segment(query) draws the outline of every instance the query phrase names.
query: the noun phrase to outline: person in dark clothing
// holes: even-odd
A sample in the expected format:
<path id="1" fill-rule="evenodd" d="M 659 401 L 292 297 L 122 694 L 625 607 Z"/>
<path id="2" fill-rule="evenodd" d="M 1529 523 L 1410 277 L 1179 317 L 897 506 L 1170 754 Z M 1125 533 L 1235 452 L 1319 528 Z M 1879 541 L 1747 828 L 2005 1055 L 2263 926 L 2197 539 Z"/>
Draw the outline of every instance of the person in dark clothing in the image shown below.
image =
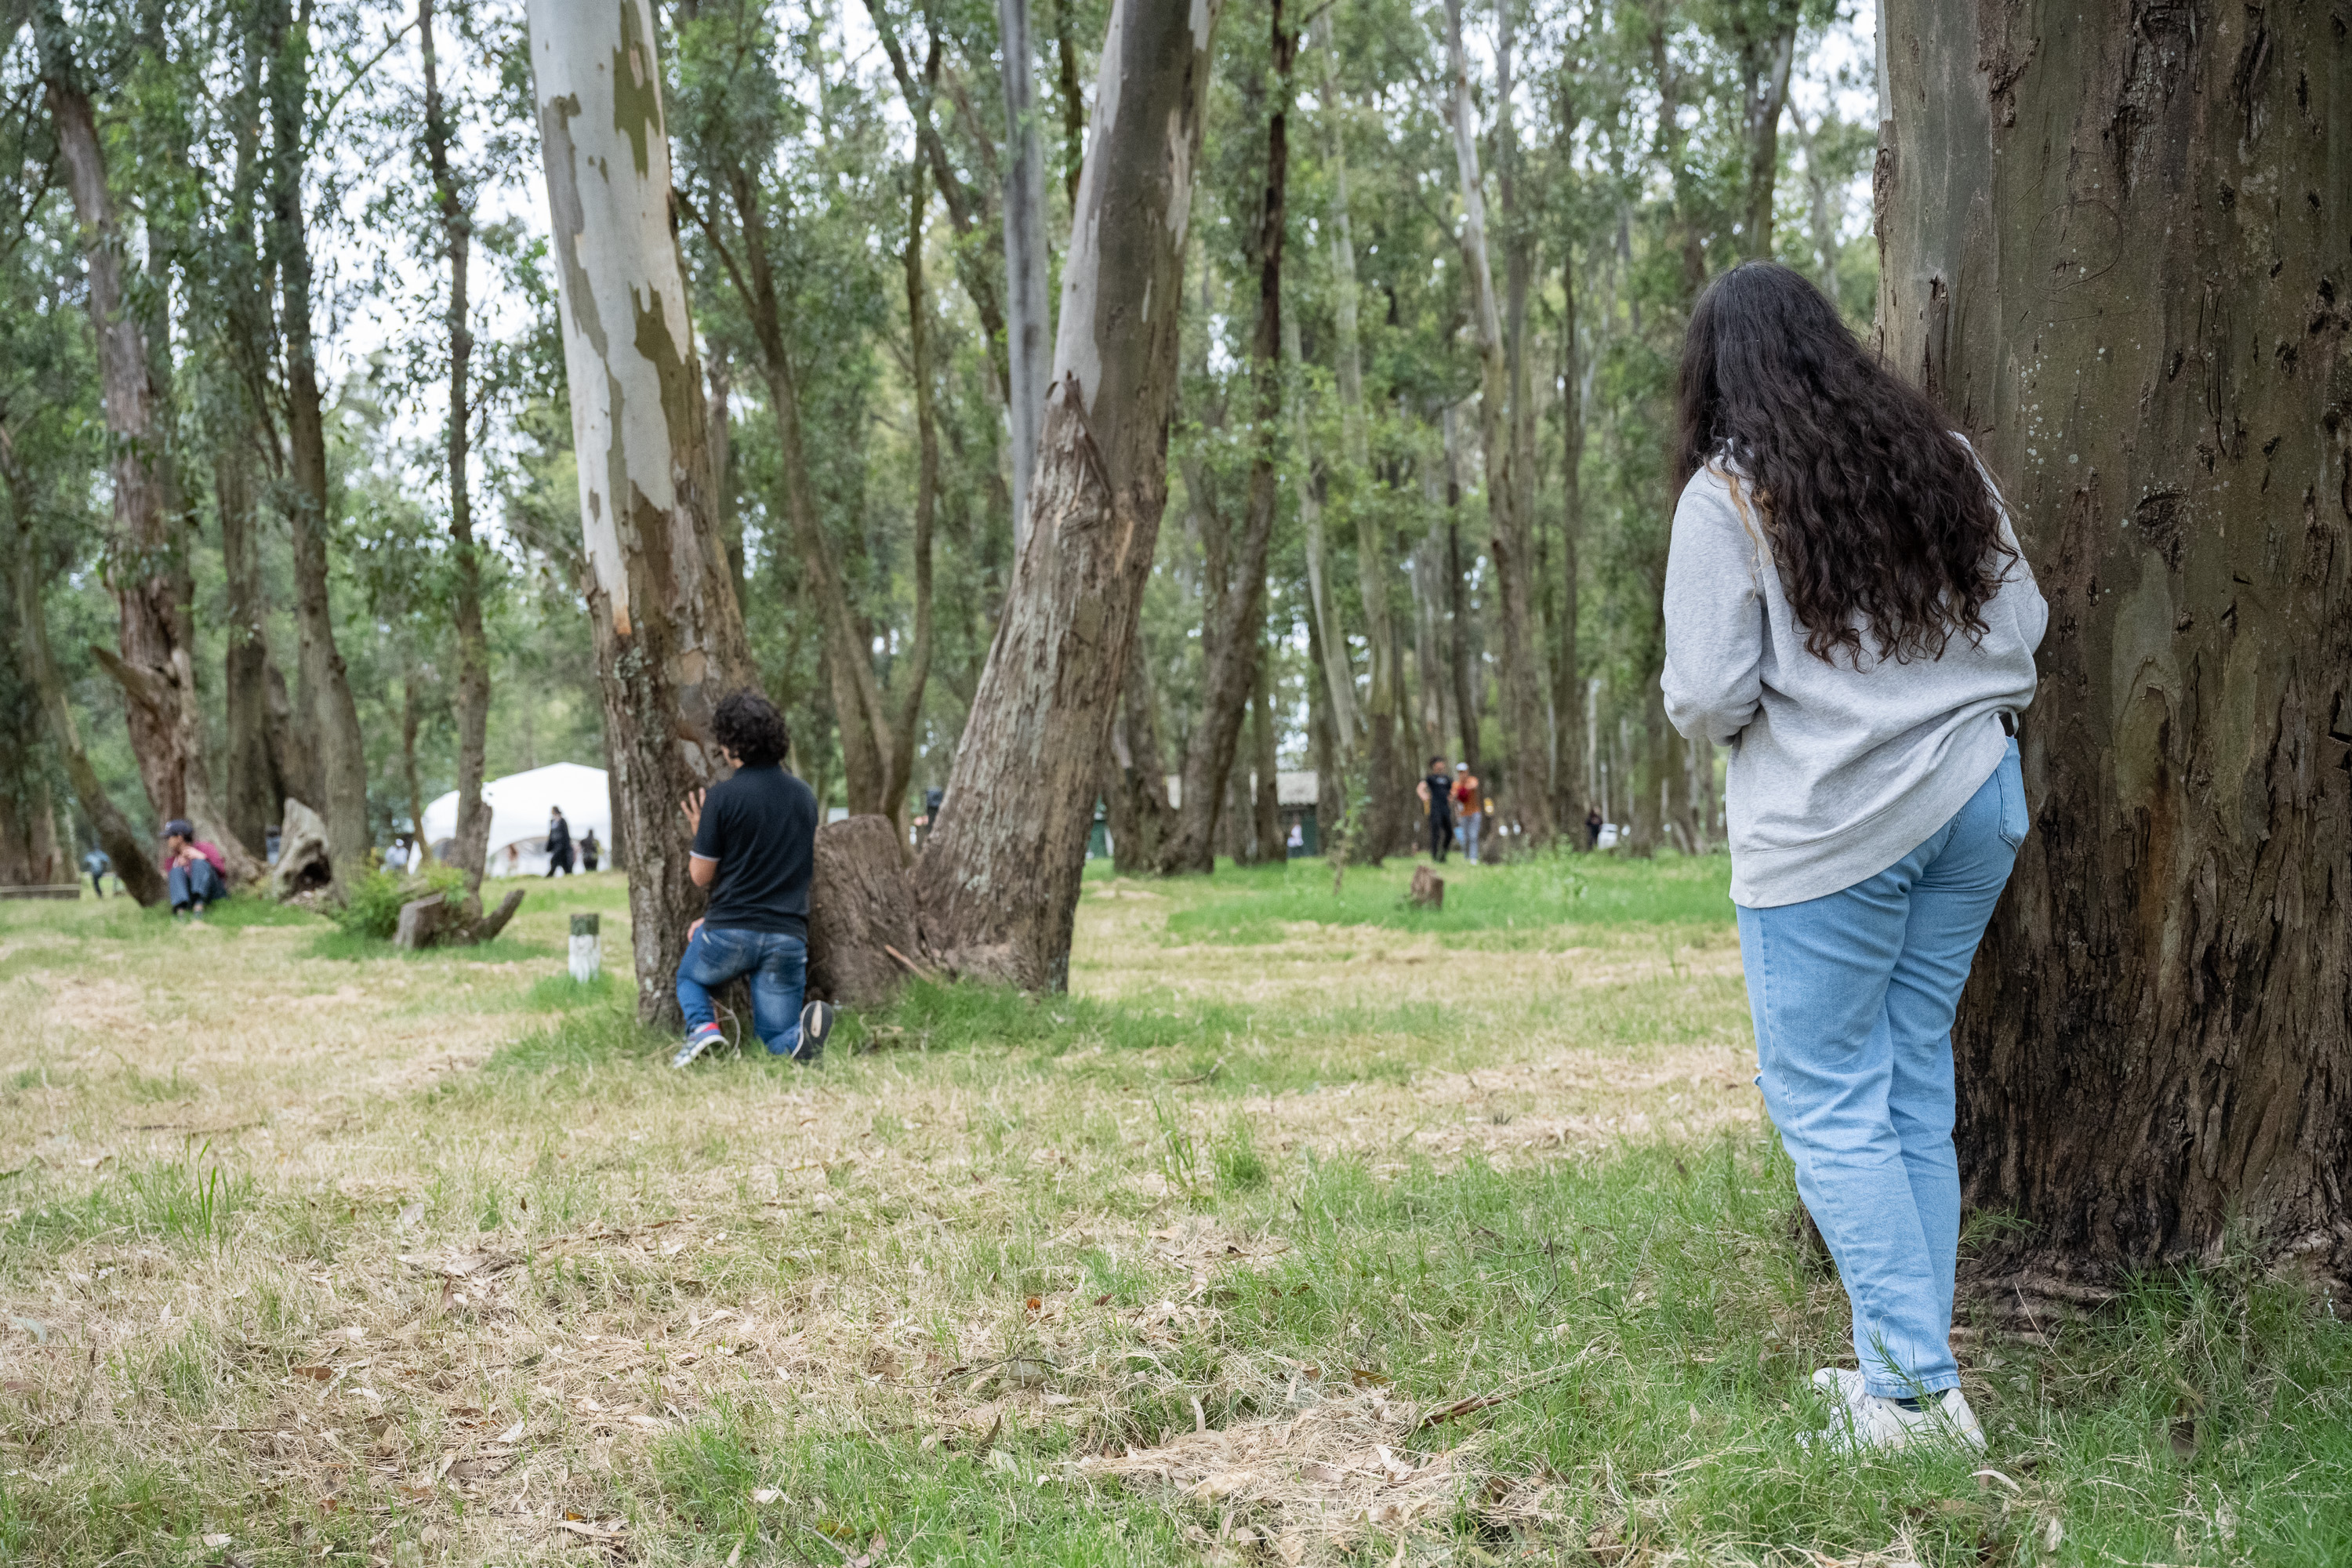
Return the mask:
<path id="1" fill-rule="evenodd" d="M 804 1001 L 808 900 L 819 811 L 812 790 L 781 765 L 791 742 L 783 718 L 765 698 L 749 690 L 726 697 L 713 715 L 712 742 L 735 771 L 726 781 L 688 795 L 681 805 L 693 834 L 689 877 L 710 893 L 705 915 L 692 925 L 675 985 L 688 1033 L 671 1065 L 683 1069 L 724 1037 L 716 1021 L 712 993 L 740 977 L 749 976 L 755 1031 L 770 1053 L 806 1065 L 820 1060 L 835 1012 L 824 1001 Z"/>
<path id="2" fill-rule="evenodd" d="M 593 827 L 580 839 L 577 847 L 583 870 L 591 873 L 597 871 L 602 849 Z"/>
<path id="3" fill-rule="evenodd" d="M 1588 835 L 1588 850 L 1597 849 L 1599 839 L 1605 823 L 1601 813 L 1597 806 L 1589 806 L 1584 825 Z"/>
<path id="4" fill-rule="evenodd" d="M 573 848 L 568 822 L 559 807 L 551 807 L 551 820 L 544 849 L 550 858 L 546 876 L 551 878 L 560 873 L 570 876 L 573 866 Z"/>
<path id="5" fill-rule="evenodd" d="M 173 819 L 164 826 L 164 845 L 160 868 L 166 875 L 169 900 L 174 915 L 202 920 L 206 905 L 229 896 L 225 877 L 225 862 L 219 850 L 212 842 L 196 840 L 193 825 L 184 819 Z"/>
<path id="6" fill-rule="evenodd" d="M 1445 757 L 1440 755 L 1429 759 L 1430 773 L 1416 785 L 1416 793 L 1427 810 L 1430 850 L 1433 861 L 1443 864 L 1454 839 L 1453 812 L 1451 796 L 1452 782 Z"/>

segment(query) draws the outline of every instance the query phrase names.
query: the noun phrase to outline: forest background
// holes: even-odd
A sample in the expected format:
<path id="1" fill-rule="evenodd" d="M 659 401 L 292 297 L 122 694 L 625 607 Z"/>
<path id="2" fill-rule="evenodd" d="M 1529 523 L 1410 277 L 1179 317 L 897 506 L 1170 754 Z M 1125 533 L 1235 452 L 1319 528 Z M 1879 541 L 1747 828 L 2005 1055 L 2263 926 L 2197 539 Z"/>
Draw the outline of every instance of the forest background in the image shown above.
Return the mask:
<path id="1" fill-rule="evenodd" d="M 1675 737 L 1657 709 L 1672 363 L 1691 300 L 1724 266 L 1770 256 L 1813 276 L 1865 330 L 1878 287 L 1866 179 L 1875 139 L 1870 19 L 1832 4 L 1698 0 L 1454 8 L 1347 0 L 1301 13 L 1243 0 L 1223 18 L 1184 275 L 1181 378 L 1163 528 L 1104 783 L 1122 862 L 1173 869 L 1280 854 L 1275 770 L 1314 768 L 1327 829 L 1354 805 L 1376 837 L 1401 847 L 1422 757 L 1469 758 L 1507 820 L 1622 819 L 1633 847 L 1706 846 L 1717 818 L 1712 763 Z M 100 787 L 141 821 L 187 813 L 190 767 L 225 825 L 257 851 L 289 794 L 348 819 L 362 784 L 368 841 L 386 844 L 471 763 L 488 776 L 604 754 L 522 5 L 198 0 L 80 9 L 18 0 L 0 68 L 10 206 L 0 239 L 0 418 L 16 613 L 0 644 L 0 883 L 61 879 L 93 832 L 43 721 L 33 632 L 42 633 Z M 829 805 L 911 817 L 946 776 L 1003 603 L 1013 555 L 1003 199 L 1024 126 L 1038 133 L 1053 301 L 1108 5 L 1053 0 L 1029 18 L 1034 110 L 1009 123 L 996 9 L 678 3 L 660 10 L 680 237 L 703 354 L 720 519 L 761 681 L 793 721 L 797 767 Z M 143 540 L 110 516 L 124 434 L 109 428 L 60 90 L 89 103 L 127 316 L 142 328 L 154 413 L 138 447 L 165 480 Z M 1252 382 L 1270 147 L 1286 160 L 1278 398 Z M 162 640 L 145 662 L 194 694 L 176 771 L 141 766 L 138 725 L 175 723 L 142 684 L 131 583 Z M 1533 546 L 1523 609 L 1496 590 L 1494 475 Z M 1538 651 L 1538 713 L 1515 712 L 1497 660 L 1509 637 Z M 1217 745 L 1211 664 L 1244 670 L 1249 702 Z M 1475 276 L 1492 273 L 1501 374 L 1488 398 Z M 1166 773 L 1205 784 L 1179 813 L 1144 787 Z M 469 737 L 463 698 L 475 636 L 484 713 Z M 1457 50 L 1473 134 L 1454 136 Z M 1267 505 L 1249 494 L 1254 464 L 1279 476 Z"/>

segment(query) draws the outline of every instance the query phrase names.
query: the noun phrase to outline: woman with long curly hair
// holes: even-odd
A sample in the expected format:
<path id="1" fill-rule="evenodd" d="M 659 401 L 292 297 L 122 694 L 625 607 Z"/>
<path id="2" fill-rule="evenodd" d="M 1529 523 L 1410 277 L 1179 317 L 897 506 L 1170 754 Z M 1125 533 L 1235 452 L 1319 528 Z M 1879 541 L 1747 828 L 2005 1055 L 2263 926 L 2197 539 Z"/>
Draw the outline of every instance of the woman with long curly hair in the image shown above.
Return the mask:
<path id="1" fill-rule="evenodd" d="M 1832 1400 L 1833 1447 L 1892 1447 L 1926 1440 L 1983 1446 L 1949 1343 L 1959 1216 L 1950 1027 L 1970 963 L 2030 825 L 2014 734 L 2036 686 L 2034 658 L 2048 613 L 1987 472 L 1930 403 L 1855 340 L 1827 300 L 1793 270 L 1750 262 L 1718 278 L 1695 307 L 1678 374 L 1677 502 L 1664 591 L 1666 712 L 1684 735 L 1730 747 L 1727 796 L 1732 883 L 1766 1104 L 1851 1300 L 1856 1368 L 1821 1368 L 1812 1380 Z"/>

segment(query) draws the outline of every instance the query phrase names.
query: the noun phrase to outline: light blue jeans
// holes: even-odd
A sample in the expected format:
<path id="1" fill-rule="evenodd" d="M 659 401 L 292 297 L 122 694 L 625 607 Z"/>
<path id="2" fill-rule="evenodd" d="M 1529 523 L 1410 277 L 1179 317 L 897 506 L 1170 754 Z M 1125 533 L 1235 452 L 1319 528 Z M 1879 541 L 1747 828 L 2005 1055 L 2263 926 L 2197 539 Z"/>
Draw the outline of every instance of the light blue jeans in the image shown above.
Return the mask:
<path id="1" fill-rule="evenodd" d="M 1949 1342 L 1961 1196 L 1952 1134 L 1956 1109 L 1950 1031 L 1960 991 L 2030 823 L 2014 740 L 1994 774 L 1941 829 L 1886 870 L 1841 891 L 1795 904 L 1737 911 L 1759 1052 L 1760 1089 L 1794 1166 L 1800 1194 L 1831 1248 L 1852 1306 L 1853 1347 L 1869 1392 L 1887 1399 L 1935 1394 L 1959 1384 Z"/>
<path id="2" fill-rule="evenodd" d="M 752 1004 L 754 1031 L 772 1055 L 788 1055 L 798 1047 L 805 984 L 806 949 L 803 939 L 787 934 L 706 925 L 691 938 L 679 964 L 675 988 L 689 1035 L 715 1019 L 712 992 L 748 975 Z"/>
<path id="3" fill-rule="evenodd" d="M 1483 814 L 1478 812 L 1467 812 L 1459 818 L 1460 833 L 1467 861 L 1472 864 L 1479 863 L 1481 835 L 1484 818 Z"/>

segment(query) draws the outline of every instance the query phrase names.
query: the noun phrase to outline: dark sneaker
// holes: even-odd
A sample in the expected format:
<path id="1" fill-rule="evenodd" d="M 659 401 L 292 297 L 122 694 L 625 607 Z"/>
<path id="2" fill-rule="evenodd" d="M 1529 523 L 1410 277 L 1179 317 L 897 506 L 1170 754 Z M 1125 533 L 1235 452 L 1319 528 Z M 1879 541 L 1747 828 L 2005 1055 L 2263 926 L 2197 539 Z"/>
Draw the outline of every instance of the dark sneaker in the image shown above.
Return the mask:
<path id="1" fill-rule="evenodd" d="M 813 1064 L 820 1060 L 835 1017 L 835 1010 L 830 1003 L 812 1000 L 804 1005 L 801 1016 L 799 1043 L 790 1054 L 790 1059 L 803 1064 Z"/>
<path id="2" fill-rule="evenodd" d="M 694 1029 L 672 1058 L 672 1068 L 681 1069 L 690 1066 L 703 1052 L 724 1042 L 724 1033 L 715 1022 Z"/>

